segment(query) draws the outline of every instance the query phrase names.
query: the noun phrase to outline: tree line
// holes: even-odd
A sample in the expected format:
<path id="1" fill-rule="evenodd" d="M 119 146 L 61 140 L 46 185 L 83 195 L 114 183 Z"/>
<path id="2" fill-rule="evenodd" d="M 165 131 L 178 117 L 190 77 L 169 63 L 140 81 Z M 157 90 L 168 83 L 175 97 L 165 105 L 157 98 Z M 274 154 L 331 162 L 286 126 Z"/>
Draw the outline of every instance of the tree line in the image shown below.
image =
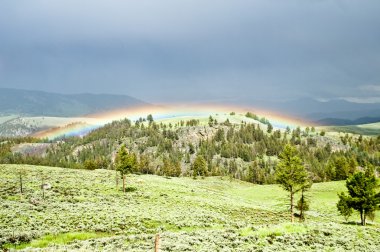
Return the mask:
<path id="1" fill-rule="evenodd" d="M 83 137 L 67 137 L 53 141 L 28 138 L 19 138 L 1 139 L 0 163 L 22 163 L 40 165 L 90 169 L 115 169 L 115 158 L 122 145 L 131 153 L 135 154 L 136 166 L 132 169 L 133 173 L 154 174 L 168 176 L 193 176 L 197 174 L 204 176 L 229 176 L 254 183 L 265 184 L 276 182 L 275 174 L 278 167 L 279 156 L 284 150 L 285 146 L 290 145 L 296 148 L 302 161 L 313 182 L 340 180 L 346 179 L 362 167 L 373 166 L 376 173 L 380 164 L 380 138 L 345 135 L 335 142 L 326 136 L 322 136 L 312 128 L 306 128 L 302 131 L 299 127 L 292 129 L 288 128 L 283 131 L 270 129 L 268 122 L 263 119 L 267 126 L 263 127 L 257 124 L 247 123 L 233 124 L 228 121 L 218 122 L 210 116 L 208 124 L 213 125 L 201 125 L 199 120 L 180 121 L 172 124 L 156 123 L 151 115 L 145 119 L 141 118 L 134 122 L 127 119 L 113 122 L 91 132 Z M 25 155 L 12 152 L 11 147 L 24 142 L 47 142 L 51 144 L 44 155 Z M 195 141 L 187 140 L 186 136 L 191 132 L 195 133 L 207 130 L 213 128 L 213 133 L 199 138 Z M 247 117 L 255 118 L 254 114 L 246 114 Z"/>

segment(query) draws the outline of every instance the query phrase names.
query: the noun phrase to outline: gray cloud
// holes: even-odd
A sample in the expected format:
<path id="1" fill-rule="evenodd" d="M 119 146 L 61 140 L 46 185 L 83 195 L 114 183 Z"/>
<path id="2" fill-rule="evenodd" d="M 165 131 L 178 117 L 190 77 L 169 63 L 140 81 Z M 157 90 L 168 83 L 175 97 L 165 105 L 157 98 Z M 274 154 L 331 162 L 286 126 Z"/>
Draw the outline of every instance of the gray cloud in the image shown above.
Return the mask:
<path id="1" fill-rule="evenodd" d="M 132 95 L 151 101 L 168 101 L 220 99 L 225 100 L 254 99 L 285 100 L 302 97 L 329 98 L 348 97 L 361 99 L 375 96 L 369 89 L 361 88 L 375 86 L 380 82 L 380 33 L 378 28 L 380 24 L 380 2 L 376 0 L 351 1 L 315 0 L 262 0 L 252 1 L 246 0 L 224 1 L 209 0 L 113 1 L 76 1 L 72 0 L 58 1 L 1 1 L 0 6 L 0 86 L 43 90 L 70 93 L 78 92 L 121 93 Z"/>
<path id="2" fill-rule="evenodd" d="M 368 92 L 379 93 L 380 95 L 380 84 L 378 85 L 368 85 L 360 86 L 359 89 L 360 90 L 366 93 Z"/>

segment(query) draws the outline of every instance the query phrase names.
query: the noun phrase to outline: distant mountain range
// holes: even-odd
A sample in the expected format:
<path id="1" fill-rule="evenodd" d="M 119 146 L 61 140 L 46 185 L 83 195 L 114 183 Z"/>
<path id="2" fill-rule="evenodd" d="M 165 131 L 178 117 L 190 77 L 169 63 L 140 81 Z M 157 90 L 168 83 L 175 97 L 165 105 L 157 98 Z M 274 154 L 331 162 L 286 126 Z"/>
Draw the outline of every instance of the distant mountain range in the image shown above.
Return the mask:
<path id="1" fill-rule="evenodd" d="M 38 116 L 75 117 L 112 110 L 138 106 L 149 105 L 148 103 L 127 95 L 95 94 L 62 94 L 39 91 L 22 90 L 6 88 L 0 88 L 0 116 L 9 115 Z M 315 122 L 320 125 L 353 125 L 380 122 L 380 103 L 358 103 L 350 102 L 340 99 L 334 99 L 324 102 L 313 99 L 308 99 L 304 98 L 283 102 L 241 100 L 235 103 L 242 105 L 248 105 L 274 111 L 288 115 Z"/>
<path id="2" fill-rule="evenodd" d="M 46 116 L 69 117 L 84 116 L 84 115 L 108 111 L 108 110 L 125 108 L 133 106 L 137 106 L 148 105 L 148 103 L 132 97 L 124 95 L 94 94 L 65 94 L 51 93 L 39 91 L 22 90 L 5 88 L 0 88 L 0 114 L 5 115 L 14 114 L 30 116 Z"/>
<path id="3" fill-rule="evenodd" d="M 326 118 L 316 121 L 317 124 L 325 126 L 338 126 L 357 125 L 368 124 L 373 123 L 380 122 L 380 117 L 363 117 L 353 120 L 344 119 L 336 118 Z"/>
<path id="4" fill-rule="evenodd" d="M 310 120 L 323 125 L 351 125 L 372 123 L 376 122 L 380 122 L 380 103 L 355 103 L 340 99 L 334 99 L 324 102 L 313 99 L 308 99 L 304 98 L 300 99 L 282 102 L 260 101 L 242 101 L 241 104 L 247 104 L 261 108 L 274 111 L 301 118 Z"/>

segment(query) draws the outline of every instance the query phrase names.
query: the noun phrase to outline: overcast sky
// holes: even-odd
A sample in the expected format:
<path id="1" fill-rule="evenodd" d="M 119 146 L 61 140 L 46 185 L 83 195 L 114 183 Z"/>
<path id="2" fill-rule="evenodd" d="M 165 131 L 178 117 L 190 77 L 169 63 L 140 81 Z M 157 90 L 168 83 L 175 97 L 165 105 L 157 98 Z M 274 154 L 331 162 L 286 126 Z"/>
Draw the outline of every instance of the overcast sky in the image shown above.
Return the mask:
<path id="1" fill-rule="evenodd" d="M 327 99 L 343 97 L 356 102 L 380 102 L 380 0 L 374 0 L 204 0 L 146 0 L 126 1 L 64 0 L 60 1 L 42 0 L 26 1 L 2 0 L 0 4 L 0 87 L 10 87 L 68 93 L 90 92 L 95 93 L 128 94 L 151 102 L 194 100 L 236 101 L 241 99 L 284 100 L 306 97 Z"/>

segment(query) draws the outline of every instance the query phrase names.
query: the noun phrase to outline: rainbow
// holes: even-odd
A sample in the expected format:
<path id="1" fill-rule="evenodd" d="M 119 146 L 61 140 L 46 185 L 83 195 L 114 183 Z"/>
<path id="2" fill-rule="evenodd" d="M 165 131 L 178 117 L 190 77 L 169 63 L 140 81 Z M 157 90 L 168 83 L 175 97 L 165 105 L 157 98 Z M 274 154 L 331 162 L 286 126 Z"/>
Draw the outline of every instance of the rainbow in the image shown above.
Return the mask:
<path id="1" fill-rule="evenodd" d="M 87 134 L 91 131 L 113 121 L 127 118 L 133 121 L 135 121 L 141 118 L 146 118 L 150 113 L 157 122 L 166 122 L 172 119 L 181 120 L 185 120 L 201 118 L 206 118 L 211 115 L 221 119 L 232 112 L 234 112 L 246 121 L 250 122 L 250 118 L 244 118 L 244 114 L 249 111 L 254 113 L 261 117 L 267 118 L 275 128 L 284 129 L 288 126 L 292 128 L 299 126 L 303 126 L 312 125 L 312 123 L 307 121 L 276 113 L 276 112 L 259 109 L 255 108 L 230 105 L 207 104 L 201 105 L 177 104 L 169 104 L 171 105 L 149 106 L 133 107 L 125 109 L 121 109 L 90 115 L 84 117 L 78 118 L 78 122 L 74 122 L 70 124 L 38 132 L 33 136 L 40 138 L 44 138 L 53 139 L 65 136 L 83 136 Z"/>

